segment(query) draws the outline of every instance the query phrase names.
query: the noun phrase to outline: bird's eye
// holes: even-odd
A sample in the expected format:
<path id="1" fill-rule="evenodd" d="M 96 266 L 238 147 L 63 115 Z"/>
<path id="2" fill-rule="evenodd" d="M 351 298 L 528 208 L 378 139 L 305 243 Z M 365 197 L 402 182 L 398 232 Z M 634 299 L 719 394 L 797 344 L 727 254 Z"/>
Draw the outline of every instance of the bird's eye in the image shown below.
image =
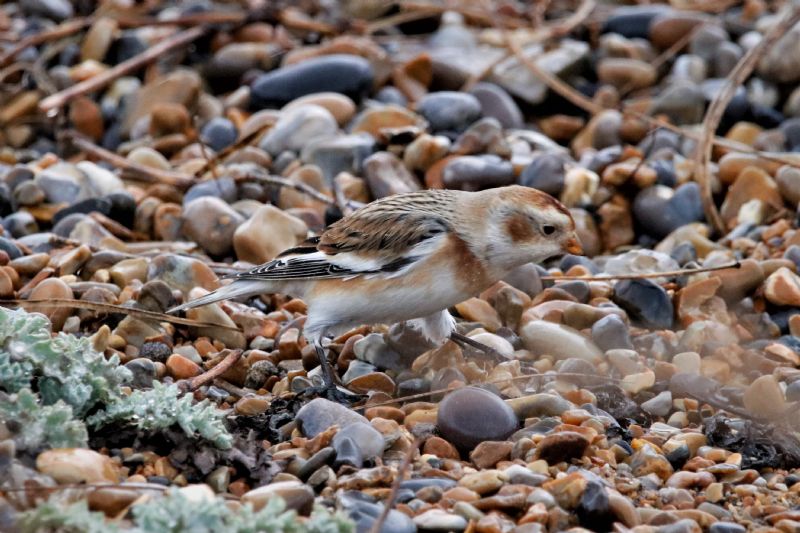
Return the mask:
<path id="1" fill-rule="evenodd" d="M 546 235 L 548 236 L 553 234 L 556 230 L 555 226 L 548 224 L 546 224 L 542 226 L 542 232 Z"/>

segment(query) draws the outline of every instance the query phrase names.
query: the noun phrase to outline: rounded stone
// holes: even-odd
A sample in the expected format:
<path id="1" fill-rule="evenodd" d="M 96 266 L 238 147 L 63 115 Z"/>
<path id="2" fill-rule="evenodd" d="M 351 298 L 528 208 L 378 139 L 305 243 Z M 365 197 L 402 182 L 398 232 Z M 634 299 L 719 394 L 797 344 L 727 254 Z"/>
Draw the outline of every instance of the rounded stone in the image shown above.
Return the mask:
<path id="1" fill-rule="evenodd" d="M 280 107 L 297 98 L 318 92 L 322 86 L 328 91 L 343 94 L 358 102 L 371 90 L 373 82 L 373 70 L 368 60 L 359 56 L 344 54 L 333 54 L 314 58 L 278 69 L 262 75 L 255 80 L 251 88 L 251 108 L 258 109 L 269 107 Z"/>
<path id="2" fill-rule="evenodd" d="M 517 419 L 512 409 L 496 395 L 486 390 L 475 387 L 465 387 L 452 392 L 440 403 L 437 415 L 437 426 L 443 437 L 463 451 L 470 451 L 480 443 L 486 441 L 503 441 L 517 429 Z"/>
<path id="3" fill-rule="evenodd" d="M 450 91 L 442 91 L 428 94 L 418 102 L 416 109 L 429 123 L 432 130 L 436 132 L 441 131 L 453 131 L 458 132 L 462 131 L 481 116 L 481 105 L 477 98 L 469 94 Z"/>
<path id="4" fill-rule="evenodd" d="M 244 221 L 243 217 L 222 200 L 209 196 L 204 196 L 188 203 L 184 209 L 182 231 L 190 239 L 200 244 L 207 253 L 214 256 L 225 256 L 233 249 L 233 237 L 236 230 Z"/>

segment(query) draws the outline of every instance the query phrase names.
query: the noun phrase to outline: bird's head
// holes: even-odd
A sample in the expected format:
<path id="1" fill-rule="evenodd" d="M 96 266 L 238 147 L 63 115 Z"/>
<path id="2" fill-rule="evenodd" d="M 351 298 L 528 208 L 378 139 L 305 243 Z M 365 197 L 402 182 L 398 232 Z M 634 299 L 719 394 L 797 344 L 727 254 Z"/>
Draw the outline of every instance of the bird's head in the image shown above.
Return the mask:
<path id="1" fill-rule="evenodd" d="M 541 262 L 551 257 L 567 254 L 581 254 L 582 250 L 575 228 L 575 223 L 567 208 L 552 196 L 538 190 L 521 186 L 510 186 L 491 190 L 496 191 L 489 209 L 489 221 L 490 260 L 505 268 L 512 268 L 530 262 Z"/>

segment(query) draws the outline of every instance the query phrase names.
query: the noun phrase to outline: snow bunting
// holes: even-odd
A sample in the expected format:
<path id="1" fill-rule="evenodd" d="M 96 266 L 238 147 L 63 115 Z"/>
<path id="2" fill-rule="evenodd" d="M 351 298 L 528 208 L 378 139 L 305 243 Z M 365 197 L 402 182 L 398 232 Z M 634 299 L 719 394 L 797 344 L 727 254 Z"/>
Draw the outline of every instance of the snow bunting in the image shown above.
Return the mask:
<path id="1" fill-rule="evenodd" d="M 274 260 L 232 277 L 233 282 L 207 295 L 171 309 L 171 313 L 237 297 L 248 297 L 265 293 L 288 294 L 302 298 L 309 308 L 303 334 L 316 348 L 326 386 L 333 386 L 333 376 L 321 342 L 327 334 L 336 335 L 361 324 L 394 323 L 408 320 L 432 341 L 443 342 L 454 333 L 455 323 L 447 309 L 481 292 L 521 265 L 568 253 L 580 253 L 581 249 L 569 211 L 556 199 L 538 190 L 521 186 L 509 186 L 476 192 L 448 190 L 427 190 L 382 198 L 363 207 L 333 224 L 320 235 L 282 253 Z"/>

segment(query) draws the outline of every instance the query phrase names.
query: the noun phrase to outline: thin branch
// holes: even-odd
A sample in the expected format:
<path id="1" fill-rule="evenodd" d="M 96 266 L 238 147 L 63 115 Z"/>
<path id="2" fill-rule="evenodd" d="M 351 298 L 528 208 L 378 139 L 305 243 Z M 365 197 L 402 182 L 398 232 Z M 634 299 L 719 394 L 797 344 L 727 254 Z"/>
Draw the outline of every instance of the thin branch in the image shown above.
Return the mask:
<path id="1" fill-rule="evenodd" d="M 63 23 L 53 28 L 24 38 L 9 50 L 0 56 L 0 67 L 4 67 L 11 63 L 17 55 L 29 47 L 36 46 L 52 40 L 56 40 L 73 34 L 83 29 L 88 26 L 93 22 L 93 18 L 88 17 L 71 20 Z"/>
<path id="2" fill-rule="evenodd" d="M 581 94 L 565 82 L 556 76 L 551 74 L 538 66 L 535 61 L 527 57 L 519 44 L 509 37 L 507 33 L 503 33 L 505 45 L 513 54 L 526 68 L 539 78 L 552 90 L 577 107 L 582 109 L 593 115 L 597 114 L 604 110 L 603 108 L 585 96 Z"/>
<path id="3" fill-rule="evenodd" d="M 162 170 L 140 164 L 129 160 L 113 152 L 101 147 L 75 131 L 69 130 L 61 134 L 77 148 L 91 156 L 105 161 L 129 174 L 124 178 L 151 183 L 163 183 L 182 188 L 187 188 L 196 183 L 194 178 L 190 175 L 171 171 Z"/>
<path id="4" fill-rule="evenodd" d="M 480 383 L 481 385 L 498 384 L 510 381 L 517 381 L 539 379 L 551 379 L 553 380 L 566 377 L 579 378 L 590 378 L 596 380 L 600 379 L 612 383 L 623 383 L 623 379 L 591 374 L 568 372 L 566 373 L 530 374 L 525 374 L 517 376 L 505 377 Z M 395 398 L 381 402 L 357 407 L 355 409 L 361 410 L 373 407 L 392 405 L 402 402 L 417 400 L 441 394 L 445 394 L 454 391 L 450 388 L 439 389 Z"/>
<path id="5" fill-rule="evenodd" d="M 132 316 L 138 319 L 166 322 L 193 327 L 212 327 L 235 331 L 241 330 L 237 327 L 214 323 L 193 320 L 157 312 L 133 308 L 112 304 L 70 299 L 5 299 L 0 301 L 0 306 L 10 306 L 33 305 L 37 307 L 68 307 L 110 313 L 118 313 Z"/>
<path id="6" fill-rule="evenodd" d="M 258 173 L 250 172 L 240 179 L 244 181 L 251 180 L 293 189 L 309 196 L 316 200 L 329 205 L 336 205 L 335 200 L 311 187 L 301 182 L 294 182 L 282 177 Z"/>
<path id="7" fill-rule="evenodd" d="M 186 392 L 194 391 L 207 383 L 212 381 L 222 375 L 236 363 L 241 358 L 243 351 L 239 349 L 234 350 L 224 350 L 228 352 L 224 359 L 207 371 L 200 375 L 188 380 L 182 380 L 178 382 L 178 386 Z"/>
<path id="8" fill-rule="evenodd" d="M 546 281 L 564 281 L 571 280 L 594 281 L 620 280 L 643 279 L 684 276 L 701 273 L 740 268 L 742 264 L 738 262 L 712 267 L 706 267 L 659 272 L 645 273 L 637 273 L 613 275 L 593 276 L 541 276 L 540 279 Z"/>
<path id="9" fill-rule="evenodd" d="M 39 109 L 45 113 L 60 109 L 71 100 L 76 97 L 102 89 L 117 79 L 139 69 L 156 60 L 170 50 L 187 44 L 199 38 L 208 31 L 207 27 L 198 26 L 178 33 L 160 42 L 154 46 L 135 56 L 118 64 L 110 69 L 42 100 L 39 105 Z"/>
<path id="10" fill-rule="evenodd" d="M 763 55 L 793 26 L 800 20 L 800 8 L 793 8 L 784 18 L 768 31 L 762 40 L 745 54 L 727 78 L 725 87 L 717 94 L 707 110 L 702 125 L 703 136 L 695 154 L 695 181 L 699 184 L 701 189 L 703 206 L 707 220 L 719 233 L 723 233 L 725 229 L 725 224 L 714 202 L 709 169 L 711 158 L 712 146 L 716 131 L 729 102 L 733 97 L 737 88 L 741 86 L 750 75 Z"/>
<path id="11" fill-rule="evenodd" d="M 134 28 L 146 26 L 185 26 L 192 27 L 201 25 L 216 24 L 241 24 L 247 21 L 248 14 L 236 12 L 211 12 L 196 13 L 182 16 L 171 19 L 158 19 L 150 17 L 139 17 L 121 16 L 114 18 L 121 28 Z"/>
<path id="12" fill-rule="evenodd" d="M 409 469 L 413 460 L 415 452 L 417 452 L 421 443 L 421 439 L 416 437 L 404 457 L 393 483 L 389 496 L 384 504 L 383 510 L 370 529 L 370 533 L 381 533 L 383 526 L 396 502 L 401 485 L 407 475 Z"/>

